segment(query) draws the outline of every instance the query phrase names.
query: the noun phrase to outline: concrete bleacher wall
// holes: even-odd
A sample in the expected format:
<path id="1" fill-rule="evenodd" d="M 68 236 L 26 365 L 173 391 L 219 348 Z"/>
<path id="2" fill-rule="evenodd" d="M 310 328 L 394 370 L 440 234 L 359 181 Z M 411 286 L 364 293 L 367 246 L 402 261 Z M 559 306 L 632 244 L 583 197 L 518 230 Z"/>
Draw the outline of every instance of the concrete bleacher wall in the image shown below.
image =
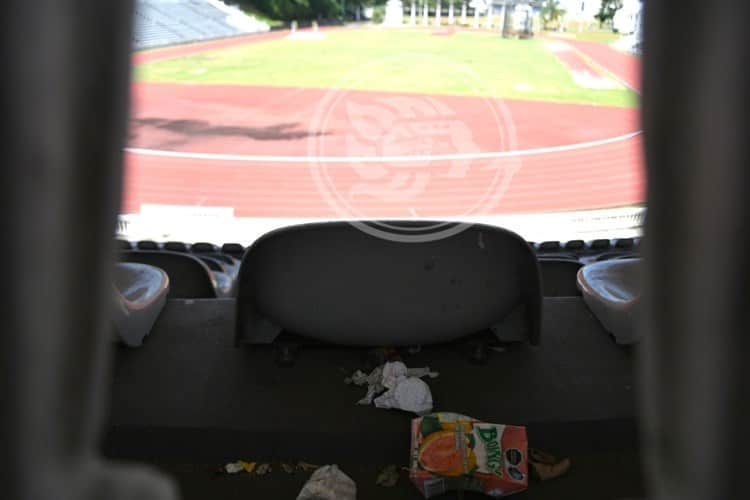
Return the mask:
<path id="1" fill-rule="evenodd" d="M 229 37 L 250 33 L 267 32 L 270 28 L 268 24 L 245 14 L 237 8 L 228 6 L 219 0 L 136 0 L 134 30 L 132 40 L 134 50 Z"/>

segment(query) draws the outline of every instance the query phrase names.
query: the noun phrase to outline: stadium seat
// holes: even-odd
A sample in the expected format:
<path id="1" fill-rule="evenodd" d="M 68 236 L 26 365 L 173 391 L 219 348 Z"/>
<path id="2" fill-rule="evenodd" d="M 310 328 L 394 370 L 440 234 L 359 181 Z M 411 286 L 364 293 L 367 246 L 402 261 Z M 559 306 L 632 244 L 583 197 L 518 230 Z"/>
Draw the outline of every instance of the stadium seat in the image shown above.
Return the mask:
<path id="1" fill-rule="evenodd" d="M 218 251 L 217 247 L 214 244 L 205 242 L 196 242 L 191 247 L 191 251 L 194 253 L 214 253 Z"/>
<path id="2" fill-rule="evenodd" d="M 116 246 L 117 250 L 132 250 L 132 245 L 129 241 L 120 239 L 116 239 Z"/>
<path id="3" fill-rule="evenodd" d="M 581 262 L 575 259 L 554 257 L 540 257 L 539 261 L 542 278 L 543 288 L 543 296 L 549 297 L 579 296 L 580 292 L 576 285 L 577 274 L 579 270 L 583 265 Z"/>
<path id="4" fill-rule="evenodd" d="M 241 259 L 245 251 L 245 247 L 239 244 L 235 243 L 226 243 L 222 245 L 221 250 L 224 254 L 227 254 L 237 259 Z"/>
<path id="5" fill-rule="evenodd" d="M 159 268 L 148 265 L 136 263 L 120 263 L 115 265 L 113 277 L 115 296 L 115 310 L 113 318 L 116 333 L 120 340 L 128 346 L 135 347 L 140 346 L 164 307 L 169 290 L 169 279 L 166 273 Z"/>
<path id="6" fill-rule="evenodd" d="M 224 268 L 221 262 L 213 258 L 202 255 L 196 255 L 196 257 L 202 261 L 209 269 L 210 271 L 215 272 L 225 272 Z"/>
<path id="7" fill-rule="evenodd" d="M 198 254 L 199 257 L 205 256 L 213 259 L 219 261 L 222 265 L 226 273 L 235 281 L 237 277 L 239 272 L 240 261 L 233 257 L 224 253 L 220 252 L 213 252 L 215 253 Z"/>
<path id="8" fill-rule="evenodd" d="M 611 247 L 611 242 L 607 239 L 595 239 L 589 243 L 589 250 L 597 252 L 607 250 Z"/>
<path id="9" fill-rule="evenodd" d="M 609 251 L 596 255 L 594 261 L 600 261 L 616 259 L 629 258 L 636 258 L 640 256 L 637 253 L 632 251 L 624 251 Z"/>
<path id="10" fill-rule="evenodd" d="M 634 239 L 632 238 L 620 238 L 622 239 L 617 239 L 615 243 L 615 248 L 619 249 L 628 250 L 633 249 L 635 245 L 634 244 Z"/>
<path id="11" fill-rule="evenodd" d="M 220 260 L 211 256 L 202 254 L 197 254 L 196 257 L 200 259 L 209 269 L 216 282 L 216 286 L 217 296 L 222 297 L 229 297 L 233 295 L 235 281 L 233 276 L 228 272 L 223 262 Z"/>
<path id="12" fill-rule="evenodd" d="M 579 240 L 569 240 L 564 246 L 565 251 L 582 252 L 585 248 L 585 244 L 583 240 L 577 239 Z"/>
<path id="13" fill-rule="evenodd" d="M 239 261 L 230 255 L 220 252 L 216 252 L 212 253 L 200 254 L 220 261 L 225 267 L 230 266 L 234 266 L 239 265 Z"/>
<path id="14" fill-rule="evenodd" d="M 188 248 L 186 244 L 182 242 L 176 241 L 169 241 L 163 244 L 164 251 L 165 250 L 176 252 L 184 252 L 182 253 L 188 252 Z"/>
<path id="15" fill-rule="evenodd" d="M 499 340 L 539 342 L 542 298 L 538 263 L 530 247 L 516 234 L 496 227 L 474 225 L 454 235 L 420 243 L 403 243 L 373 236 L 348 223 L 333 222 L 288 227 L 266 234 L 248 249 L 242 261 L 238 285 L 236 344 L 269 344 L 283 331 L 319 341 L 342 345 L 409 345 L 438 343 L 456 340 L 475 333 L 490 330 Z M 406 229 L 418 230 L 422 223 L 399 223 Z"/>
<path id="16" fill-rule="evenodd" d="M 192 255 L 166 251 L 150 251 L 139 250 L 121 252 L 120 257 L 121 262 L 135 262 L 155 266 L 165 271 L 170 278 L 170 285 L 169 298 L 215 298 L 217 294 L 216 289 L 217 285 L 209 269 L 202 261 Z"/>
<path id="17" fill-rule="evenodd" d="M 144 240 L 143 241 L 139 241 L 136 245 L 137 249 L 142 250 L 159 250 L 159 244 L 154 241 L 148 240 Z"/>
<path id="18" fill-rule="evenodd" d="M 585 266 L 578 271 L 577 283 L 582 293 L 585 302 L 607 331 L 611 333 L 618 344 L 633 344 L 639 340 L 635 327 L 640 295 L 640 272 L 641 260 L 637 258 L 608 260 L 594 263 Z"/>
<path id="19" fill-rule="evenodd" d="M 545 241 L 540 243 L 538 247 L 538 252 L 556 252 L 560 250 L 561 246 L 559 241 Z"/>

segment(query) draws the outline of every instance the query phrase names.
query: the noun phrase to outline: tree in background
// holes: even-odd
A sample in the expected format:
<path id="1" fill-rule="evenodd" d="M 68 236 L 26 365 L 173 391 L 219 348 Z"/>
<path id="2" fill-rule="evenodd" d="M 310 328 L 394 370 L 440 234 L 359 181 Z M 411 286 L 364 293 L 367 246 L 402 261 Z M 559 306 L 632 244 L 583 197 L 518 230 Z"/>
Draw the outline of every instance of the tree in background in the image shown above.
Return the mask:
<path id="1" fill-rule="evenodd" d="M 340 14 L 341 5 L 340 0 L 236 0 L 241 7 L 251 11 L 255 11 L 271 19 L 280 20 L 287 22 L 294 20 L 304 21 L 315 20 L 330 20 L 338 18 Z"/>
<path id="2" fill-rule="evenodd" d="M 562 9 L 558 0 L 545 0 L 542 4 L 541 12 L 541 16 L 543 24 L 544 29 L 547 29 L 548 24 L 554 22 L 559 22 L 562 17 L 566 11 Z"/>
<path id="3" fill-rule="evenodd" d="M 361 10 L 367 7 L 374 7 L 372 21 L 376 23 L 381 23 L 383 20 L 385 12 L 385 5 L 388 0 L 349 0 L 354 6 L 358 5 Z"/>
<path id="4" fill-rule="evenodd" d="M 622 6 L 622 0 L 602 0 L 599 12 L 594 17 L 600 22 L 600 29 L 606 23 L 612 20 L 617 10 L 619 10 Z"/>

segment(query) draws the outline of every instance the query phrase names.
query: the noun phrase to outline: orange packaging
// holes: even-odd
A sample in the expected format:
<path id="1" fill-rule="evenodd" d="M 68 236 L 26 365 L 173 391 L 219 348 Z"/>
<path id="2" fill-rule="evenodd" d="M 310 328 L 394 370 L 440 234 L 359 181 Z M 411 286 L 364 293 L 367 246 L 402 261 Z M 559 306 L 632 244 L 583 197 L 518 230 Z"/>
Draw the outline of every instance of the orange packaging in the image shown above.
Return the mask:
<path id="1" fill-rule="evenodd" d="M 486 423 L 463 415 L 452 413 L 435 413 L 412 420 L 410 478 L 426 499 L 451 490 L 477 491 L 493 497 L 502 497 L 525 490 L 528 484 L 527 440 L 525 427 Z"/>

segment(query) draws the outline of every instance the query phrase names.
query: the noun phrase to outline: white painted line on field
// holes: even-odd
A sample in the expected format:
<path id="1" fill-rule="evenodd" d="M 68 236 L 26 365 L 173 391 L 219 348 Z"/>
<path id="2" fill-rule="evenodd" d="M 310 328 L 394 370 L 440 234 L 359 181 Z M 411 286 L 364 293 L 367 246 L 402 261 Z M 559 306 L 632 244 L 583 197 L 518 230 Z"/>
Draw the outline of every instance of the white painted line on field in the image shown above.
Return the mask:
<path id="1" fill-rule="evenodd" d="M 629 89 L 634 92 L 640 96 L 641 94 L 639 90 L 635 88 L 619 76 L 612 71 L 607 68 L 602 64 L 596 61 L 576 47 L 571 48 L 583 59 L 591 65 L 607 75 L 625 87 Z"/>
<path id="2" fill-rule="evenodd" d="M 548 154 L 587 149 L 625 141 L 642 134 L 641 130 L 609 138 L 565 145 L 517 150 L 480 153 L 464 153 L 433 155 L 372 156 L 291 156 L 269 155 L 242 155 L 188 152 L 139 148 L 125 148 L 124 151 L 131 154 L 149 156 L 201 160 L 247 162 L 280 163 L 382 163 L 469 160 L 494 159 Z"/>

